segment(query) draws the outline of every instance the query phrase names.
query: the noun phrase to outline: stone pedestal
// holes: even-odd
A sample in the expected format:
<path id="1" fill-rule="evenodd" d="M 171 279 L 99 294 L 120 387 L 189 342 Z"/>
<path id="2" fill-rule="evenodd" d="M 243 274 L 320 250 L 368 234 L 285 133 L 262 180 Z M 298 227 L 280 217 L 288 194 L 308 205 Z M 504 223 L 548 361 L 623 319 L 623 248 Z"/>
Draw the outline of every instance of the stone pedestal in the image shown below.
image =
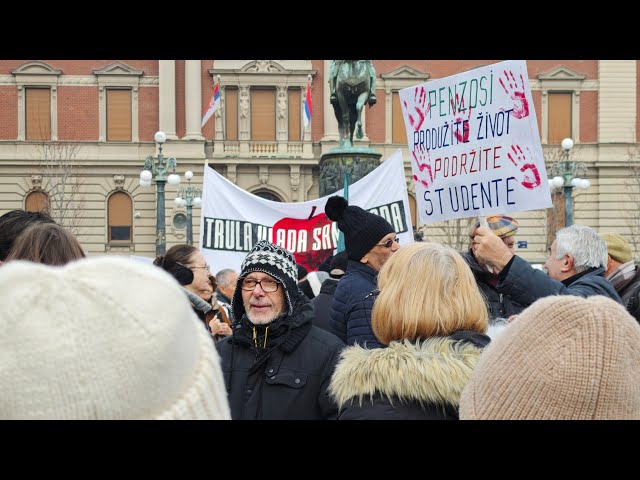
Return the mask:
<path id="1" fill-rule="evenodd" d="M 374 170 L 380 163 L 381 154 L 369 148 L 363 147 L 336 147 L 321 156 L 319 165 L 320 171 L 320 195 L 321 197 L 335 193 L 343 188 L 345 171 L 349 171 L 349 184 L 352 184 Z"/>

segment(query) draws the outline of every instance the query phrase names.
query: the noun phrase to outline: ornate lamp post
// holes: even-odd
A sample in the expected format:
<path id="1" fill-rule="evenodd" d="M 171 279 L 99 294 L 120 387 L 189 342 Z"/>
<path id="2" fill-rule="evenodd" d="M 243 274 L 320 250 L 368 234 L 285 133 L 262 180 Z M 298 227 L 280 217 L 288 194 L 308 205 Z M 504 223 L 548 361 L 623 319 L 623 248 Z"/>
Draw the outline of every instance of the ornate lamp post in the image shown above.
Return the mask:
<path id="1" fill-rule="evenodd" d="M 164 158 L 162 151 L 162 145 L 166 140 L 166 136 L 164 132 L 158 131 L 154 137 L 159 149 L 157 157 L 149 156 L 145 159 L 144 169 L 140 174 L 140 186 L 145 187 L 150 187 L 152 178 L 154 178 L 156 183 L 157 200 L 156 211 L 157 215 L 156 222 L 156 255 L 164 255 L 166 251 L 165 216 L 165 183 L 177 186 L 180 182 L 180 178 L 175 172 L 177 162 L 174 157 Z M 171 167 L 172 174 L 165 177 Z"/>
<path id="2" fill-rule="evenodd" d="M 187 187 L 180 187 L 178 190 L 178 197 L 175 198 L 174 203 L 178 206 L 186 206 L 187 210 L 187 245 L 193 245 L 192 224 L 192 206 L 201 206 L 201 196 L 202 192 L 201 189 L 191 185 L 191 180 L 193 176 L 193 171 L 187 171 L 184 175 L 188 182 Z"/>
<path id="3" fill-rule="evenodd" d="M 563 158 L 550 167 L 550 173 L 554 177 L 548 181 L 551 188 L 558 188 L 563 187 L 563 191 L 565 207 L 565 227 L 573 225 L 573 208 L 572 191 L 574 187 L 582 189 L 586 189 L 590 187 L 590 183 L 588 179 L 579 178 L 578 175 L 586 175 L 587 171 L 586 165 L 582 162 L 570 161 L 570 152 L 573 147 L 574 143 L 571 138 L 565 138 L 561 144 L 562 148 L 565 152 Z"/>

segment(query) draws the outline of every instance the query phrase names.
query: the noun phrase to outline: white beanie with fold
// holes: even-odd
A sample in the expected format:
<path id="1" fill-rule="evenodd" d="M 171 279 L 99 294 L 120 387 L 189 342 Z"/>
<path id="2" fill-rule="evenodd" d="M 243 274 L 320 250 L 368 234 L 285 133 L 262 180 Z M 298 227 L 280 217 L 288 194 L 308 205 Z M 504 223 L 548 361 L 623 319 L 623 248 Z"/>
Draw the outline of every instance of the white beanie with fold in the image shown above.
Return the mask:
<path id="1" fill-rule="evenodd" d="M 10 262 L 0 267 L 0 419 L 230 419 L 230 414 L 219 358 L 209 334 L 195 315 L 182 289 L 171 276 L 159 268 L 125 259 L 104 256 L 84 259 L 61 267 L 55 267 L 19 261 Z"/>

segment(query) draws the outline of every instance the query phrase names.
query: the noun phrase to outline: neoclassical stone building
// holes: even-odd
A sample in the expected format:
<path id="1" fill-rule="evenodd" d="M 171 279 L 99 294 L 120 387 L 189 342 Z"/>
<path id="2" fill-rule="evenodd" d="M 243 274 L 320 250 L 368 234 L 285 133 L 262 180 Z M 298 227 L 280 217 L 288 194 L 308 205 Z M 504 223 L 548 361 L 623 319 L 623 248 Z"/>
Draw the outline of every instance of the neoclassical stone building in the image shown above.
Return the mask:
<path id="1" fill-rule="evenodd" d="M 153 134 L 160 129 L 168 136 L 162 152 L 177 159 L 177 174 L 194 171 L 192 184 L 201 185 L 204 168 L 212 167 L 245 190 L 278 201 L 297 202 L 319 197 L 319 158 L 338 143 L 337 123 L 329 102 L 329 60 L 75 60 L 53 61 L 0 60 L 0 214 L 15 208 L 37 209 L 47 205 L 65 213 L 64 223 L 72 228 L 89 254 L 112 253 L 153 257 L 155 253 L 156 189 L 139 187 L 139 175 L 146 157 L 158 153 Z M 634 181 L 632 162 L 639 132 L 638 61 L 632 60 L 526 61 L 543 147 L 549 163 L 561 159 L 560 140 L 570 136 L 575 143 L 571 158 L 585 163 L 591 187 L 586 190 L 574 189 L 575 222 L 589 225 L 600 231 L 618 231 L 632 240 L 638 207 L 637 198 L 627 186 Z M 411 171 L 398 93 L 400 89 L 495 62 L 500 60 L 375 60 L 377 105 L 365 113 L 365 137 L 359 143 L 381 152 L 383 161 L 398 148 L 403 149 L 406 175 L 415 226 L 429 239 L 451 243 L 453 237 L 464 237 L 467 221 L 454 225 L 419 225 L 416 220 Z M 530 261 L 541 262 L 546 256 L 549 220 L 562 224 L 562 208 L 556 210 L 513 213 L 521 222 L 519 254 Z M 185 242 L 184 207 L 175 207 L 176 187 L 167 185 L 166 206 L 167 246 Z M 219 78 L 222 106 L 202 129 L 202 113 Z M 302 102 L 309 77 L 312 83 L 313 113 L 309 128 L 302 127 Z M 194 238 L 197 245 L 199 209 L 194 208 Z M 66 175 L 51 167 L 63 164 Z"/>

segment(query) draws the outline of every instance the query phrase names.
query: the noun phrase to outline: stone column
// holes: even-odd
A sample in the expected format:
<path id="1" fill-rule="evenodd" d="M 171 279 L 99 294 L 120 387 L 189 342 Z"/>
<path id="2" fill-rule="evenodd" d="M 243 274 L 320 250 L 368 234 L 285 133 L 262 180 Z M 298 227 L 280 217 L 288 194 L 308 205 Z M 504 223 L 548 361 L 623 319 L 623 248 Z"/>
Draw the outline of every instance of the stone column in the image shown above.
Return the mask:
<path id="1" fill-rule="evenodd" d="M 323 142 L 332 141 L 339 142 L 338 123 L 335 117 L 334 110 L 329 100 L 330 96 L 330 89 L 329 85 L 330 75 L 330 60 L 324 60 L 324 83 L 323 87 L 324 97 L 324 134 L 321 140 Z"/>
<path id="2" fill-rule="evenodd" d="M 201 72 L 201 60 L 185 60 L 185 119 L 186 129 L 185 140 L 205 140 L 201 133 L 202 107 Z"/>
<path id="3" fill-rule="evenodd" d="M 175 60 L 159 60 L 159 129 L 165 133 L 168 139 L 177 140 L 176 129 L 176 99 L 175 66 Z"/>

